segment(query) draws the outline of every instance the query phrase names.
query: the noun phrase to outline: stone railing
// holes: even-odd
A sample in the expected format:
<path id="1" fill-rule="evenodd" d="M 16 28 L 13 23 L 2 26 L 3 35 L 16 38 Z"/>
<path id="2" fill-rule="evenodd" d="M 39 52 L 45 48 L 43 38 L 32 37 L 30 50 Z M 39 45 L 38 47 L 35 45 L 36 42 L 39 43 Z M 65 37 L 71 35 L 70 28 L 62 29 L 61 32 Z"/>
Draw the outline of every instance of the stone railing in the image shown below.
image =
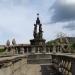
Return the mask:
<path id="1" fill-rule="evenodd" d="M 23 54 L 36 53 L 44 53 L 42 52 L 46 53 L 57 52 L 67 52 L 68 45 L 66 44 L 65 43 L 62 48 L 62 45 L 43 45 L 45 46 L 41 45 L 25 45 L 21 44 L 23 45 L 18 45 L 12 46 L 14 45 L 9 46 L 5 46 L 5 48 L 6 54 L 8 52 L 12 54 L 12 55 L 17 54 Z"/>
<path id="2" fill-rule="evenodd" d="M 24 72 L 24 68 L 27 66 L 25 64 L 27 63 L 26 56 L 24 55 L 15 55 L 17 56 L 4 57 L 0 57 L 0 75 L 21 75 L 25 74 Z"/>
<path id="3" fill-rule="evenodd" d="M 56 69 L 57 70 L 63 75 L 75 75 L 75 55 L 74 55 L 67 53 L 62 54 L 64 53 L 60 54 L 62 53 L 55 53 L 57 54 L 52 54 L 52 61 L 53 65 Z"/>

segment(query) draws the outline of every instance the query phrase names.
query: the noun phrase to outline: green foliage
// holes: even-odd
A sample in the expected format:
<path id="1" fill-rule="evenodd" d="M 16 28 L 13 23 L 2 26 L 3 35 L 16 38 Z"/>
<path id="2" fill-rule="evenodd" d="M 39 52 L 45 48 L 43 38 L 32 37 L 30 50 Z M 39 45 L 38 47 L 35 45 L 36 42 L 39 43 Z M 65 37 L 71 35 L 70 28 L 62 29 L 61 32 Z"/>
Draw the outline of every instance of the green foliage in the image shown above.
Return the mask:
<path id="1" fill-rule="evenodd" d="M 56 45 L 56 41 L 54 40 L 50 41 L 49 41 L 45 44 L 49 45 L 53 45 L 52 44 Z"/>
<path id="2" fill-rule="evenodd" d="M 75 53 L 75 43 L 73 43 L 70 45 L 71 51 L 71 53 Z"/>
<path id="3" fill-rule="evenodd" d="M 75 49 L 75 43 L 73 43 L 72 45 L 71 43 L 71 48 L 74 49 Z"/>
<path id="4" fill-rule="evenodd" d="M 6 49 L 0 48 L 0 52 L 4 52 L 5 50 Z"/>

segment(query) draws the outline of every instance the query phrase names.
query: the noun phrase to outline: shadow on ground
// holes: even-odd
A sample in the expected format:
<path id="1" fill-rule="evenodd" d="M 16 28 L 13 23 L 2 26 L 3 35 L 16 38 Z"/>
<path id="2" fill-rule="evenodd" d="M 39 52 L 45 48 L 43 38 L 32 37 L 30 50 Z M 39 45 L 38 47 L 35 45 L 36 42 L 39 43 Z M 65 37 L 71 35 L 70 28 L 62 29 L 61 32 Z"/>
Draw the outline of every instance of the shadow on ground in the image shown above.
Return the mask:
<path id="1" fill-rule="evenodd" d="M 63 75 L 57 71 L 52 65 L 41 65 L 41 71 L 42 75 Z"/>

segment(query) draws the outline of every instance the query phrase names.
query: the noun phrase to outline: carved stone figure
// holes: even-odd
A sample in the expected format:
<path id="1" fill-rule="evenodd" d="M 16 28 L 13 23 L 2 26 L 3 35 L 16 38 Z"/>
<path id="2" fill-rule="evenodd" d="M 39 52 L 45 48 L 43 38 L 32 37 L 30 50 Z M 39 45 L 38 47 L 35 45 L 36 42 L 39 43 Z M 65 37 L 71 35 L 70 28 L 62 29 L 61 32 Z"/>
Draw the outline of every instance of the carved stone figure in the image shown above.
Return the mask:
<path id="1" fill-rule="evenodd" d="M 33 35 L 35 39 L 37 36 L 37 26 L 38 25 L 34 24 L 34 32 Z"/>
<path id="2" fill-rule="evenodd" d="M 37 14 L 36 24 L 35 22 L 34 26 L 34 30 L 33 33 L 34 39 L 30 40 L 31 45 L 44 45 L 45 43 L 45 39 L 43 39 L 43 36 L 42 25 L 39 18 L 39 14 Z"/>
<path id="3" fill-rule="evenodd" d="M 39 27 L 39 38 L 43 39 L 42 38 L 43 34 L 42 31 L 43 33 L 42 28 L 42 24 L 40 24 Z"/>

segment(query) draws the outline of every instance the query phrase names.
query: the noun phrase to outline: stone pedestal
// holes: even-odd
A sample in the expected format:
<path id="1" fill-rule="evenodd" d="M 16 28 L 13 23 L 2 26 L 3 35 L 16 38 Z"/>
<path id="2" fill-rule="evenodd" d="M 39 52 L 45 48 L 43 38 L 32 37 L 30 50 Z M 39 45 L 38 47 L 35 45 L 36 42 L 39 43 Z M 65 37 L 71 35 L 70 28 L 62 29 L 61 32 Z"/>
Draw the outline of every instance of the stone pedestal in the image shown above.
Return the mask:
<path id="1" fill-rule="evenodd" d="M 36 48 L 34 47 L 32 47 L 32 52 L 33 54 L 36 53 Z"/>
<path id="2" fill-rule="evenodd" d="M 34 53 L 38 52 L 36 53 L 40 53 L 40 52 L 45 50 L 46 48 L 43 48 L 43 50 L 41 50 L 40 46 L 44 46 L 45 44 L 45 40 L 43 39 L 33 39 L 31 40 L 30 41 L 31 45 L 35 47 L 32 48 L 32 52 Z M 38 46 L 38 47 L 37 48 L 37 46 Z M 45 51 L 45 52 L 46 52 L 47 51 Z"/>
<path id="3" fill-rule="evenodd" d="M 30 39 L 30 44 L 33 45 L 45 45 L 45 39 L 32 39 L 31 41 Z"/>

